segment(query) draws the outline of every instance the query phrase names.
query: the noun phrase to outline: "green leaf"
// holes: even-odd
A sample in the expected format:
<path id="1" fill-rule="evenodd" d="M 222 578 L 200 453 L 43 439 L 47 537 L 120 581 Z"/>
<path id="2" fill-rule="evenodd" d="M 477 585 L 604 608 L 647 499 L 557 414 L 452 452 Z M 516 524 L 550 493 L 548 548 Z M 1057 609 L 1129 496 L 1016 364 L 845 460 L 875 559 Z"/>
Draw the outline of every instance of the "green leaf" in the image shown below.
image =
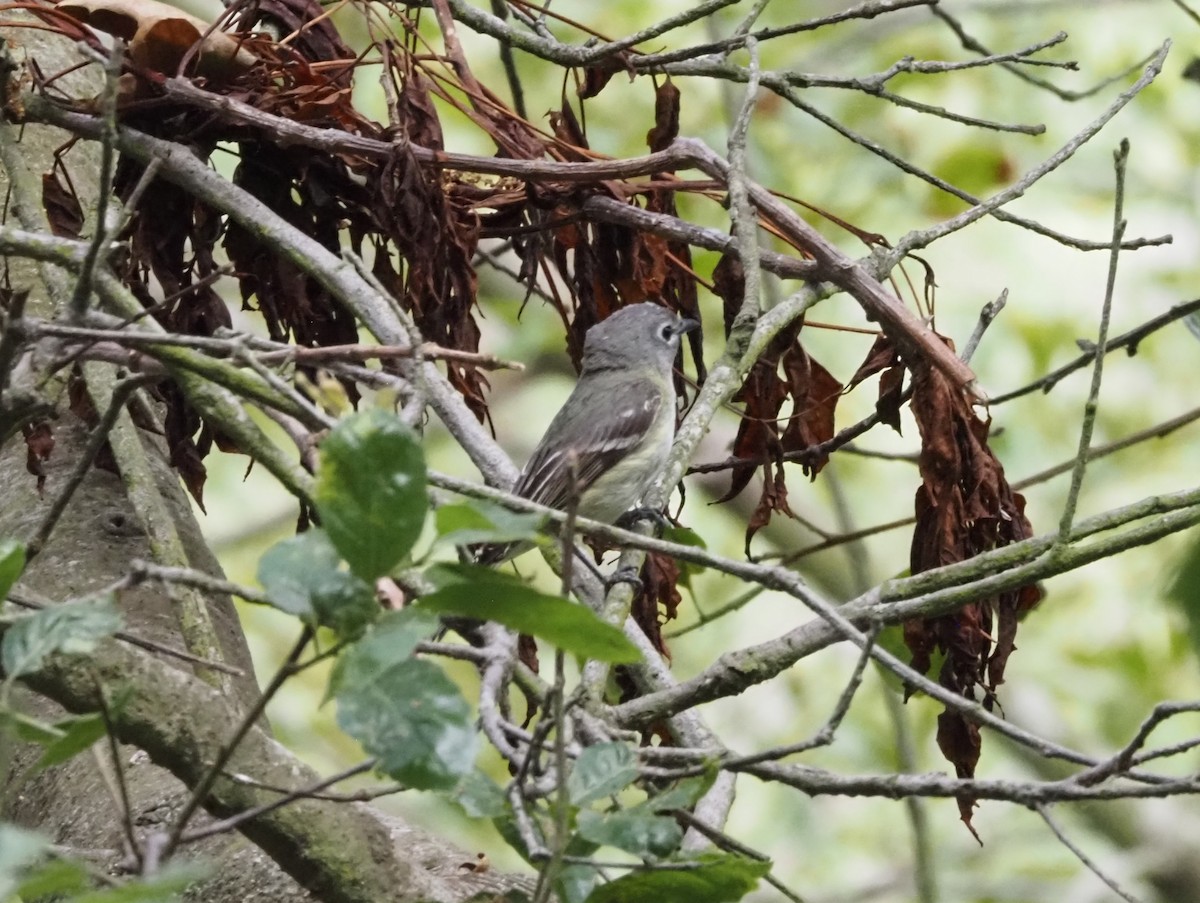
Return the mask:
<path id="1" fill-rule="evenodd" d="M 423 451 L 413 431 L 396 416 L 376 409 L 344 418 L 321 444 L 321 456 L 314 495 L 322 522 L 332 542 L 356 575 L 370 583 L 389 572 L 408 554 L 421 533 L 427 509 L 426 474 Z"/>
<path id="2" fill-rule="evenodd" d="M 179 894 L 195 883 L 204 879 L 208 872 L 204 867 L 195 863 L 172 863 L 151 877 L 132 880 L 118 887 L 100 889 L 72 898 L 70 903 L 159 903 L 174 903 L 179 900 Z"/>
<path id="3" fill-rule="evenodd" d="M 106 733 L 106 725 L 103 717 L 99 712 L 69 718 L 58 722 L 53 726 L 63 734 L 47 746 L 34 766 L 34 771 L 40 771 L 62 763 L 89 748 Z"/>
<path id="4" fill-rule="evenodd" d="M 72 903 L 80 898 L 73 895 L 86 890 L 90 883 L 90 878 L 86 869 L 81 863 L 61 858 L 52 858 L 23 875 L 16 888 L 15 894 L 18 899 L 35 900 L 54 895 L 71 894 Z"/>
<path id="5" fill-rule="evenodd" d="M 674 852 L 682 841 L 683 833 L 677 822 L 672 818 L 654 815 L 646 811 L 624 810 L 607 813 L 586 810 L 579 813 L 577 820 L 577 829 L 581 837 L 599 845 L 616 847 L 639 856 L 665 857 Z"/>
<path id="6" fill-rule="evenodd" d="M 380 612 L 371 585 L 340 568 L 341 557 L 323 530 L 312 529 L 304 533 L 279 542 L 265 553 L 259 563 L 258 578 L 274 607 L 299 617 L 309 623 L 328 626 L 344 637 L 352 637 L 360 633 Z"/>
<path id="7" fill-rule="evenodd" d="M 731 855 L 716 854 L 695 859 L 696 867 L 685 870 L 651 870 L 632 873 L 596 888 L 587 899 L 587 903 L 644 903 L 649 900 L 658 903 L 728 903 L 742 899 L 770 869 L 770 863 Z"/>
<path id="8" fill-rule="evenodd" d="M 414 607 L 409 607 L 399 611 L 385 612 L 367 633 L 338 658 L 331 675 L 328 699 L 343 690 L 371 683 L 391 667 L 410 658 L 418 644 L 427 639 L 438 629 L 439 621 L 435 615 Z"/>
<path id="9" fill-rule="evenodd" d="M 702 549 L 707 549 L 707 545 L 704 540 L 699 534 L 687 527 L 668 526 L 664 531 L 663 538 L 671 542 Z M 692 577 L 705 569 L 701 566 L 684 561 L 677 561 L 680 571 L 680 583 L 690 590 L 692 589 L 691 582 Z"/>
<path id="10" fill-rule="evenodd" d="M 705 774 L 695 777 L 683 779 L 673 786 L 633 808 L 638 811 L 644 810 L 657 813 L 678 809 L 690 808 L 711 788 L 718 774 L 714 763 Z"/>
<path id="11" fill-rule="evenodd" d="M 440 506 L 436 511 L 435 523 L 439 544 L 461 546 L 483 543 L 505 543 L 531 539 L 536 536 L 545 519 L 542 515 L 512 511 L 490 501 L 479 499 L 472 499 L 464 502 Z"/>
<path id="12" fill-rule="evenodd" d="M 449 789 L 474 767 L 477 741 L 470 707 L 457 688 L 438 666 L 426 661 L 408 658 L 385 661 L 374 647 L 362 653 L 357 647 L 349 649 L 336 681 L 337 717 L 340 727 L 360 742 L 368 753 L 380 759 L 379 768 L 397 780 L 416 789 Z"/>
<path id="13" fill-rule="evenodd" d="M 48 655 L 59 651 L 72 654 L 90 652 L 98 640 L 115 632 L 120 626 L 120 617 L 110 595 L 99 599 L 76 601 L 53 606 L 17 619 L 5 633 L 0 644 L 0 662 L 9 680 L 39 669 Z"/>
<path id="14" fill-rule="evenodd" d="M 50 724 L 18 711 L 6 708 L 0 708 L 0 737 L 4 730 L 12 730 L 17 738 L 25 742 L 35 743 L 45 746 L 57 741 L 63 737 L 63 733 Z"/>
<path id="15" fill-rule="evenodd" d="M 620 741 L 589 746 L 581 753 L 568 777 L 567 787 L 570 800 L 575 805 L 582 806 L 595 800 L 614 795 L 632 783 L 638 776 L 636 757 L 631 747 Z"/>
<path id="16" fill-rule="evenodd" d="M 0 540 L 0 603 L 5 597 L 22 572 L 25 564 L 25 550 L 22 544 L 12 539 Z"/>
<path id="17" fill-rule="evenodd" d="M 578 863 L 564 867 L 555 881 L 555 887 L 560 898 L 566 903 L 583 903 L 587 900 L 599 881 L 600 875 L 599 871 L 594 867 Z"/>
<path id="18" fill-rule="evenodd" d="M 0 823 L 0 900 L 8 900 L 13 894 L 18 883 L 20 873 L 41 857 L 49 847 L 49 841 L 39 834 L 10 824 Z"/>
<path id="19" fill-rule="evenodd" d="M 497 818 L 508 812 L 508 804 L 503 791 L 499 786 L 480 770 L 475 769 L 464 776 L 451 793 L 451 797 L 469 818 Z"/>
<path id="20" fill-rule="evenodd" d="M 640 656 L 637 650 L 618 628 L 605 622 L 584 606 L 571 603 L 564 598 L 540 593 L 517 579 L 493 570 L 473 565 L 439 565 L 427 574 L 439 589 L 419 599 L 418 606 L 434 611 L 498 622 L 519 632 L 537 636 L 565 651 L 590 659 L 615 663 L 637 662 Z"/>

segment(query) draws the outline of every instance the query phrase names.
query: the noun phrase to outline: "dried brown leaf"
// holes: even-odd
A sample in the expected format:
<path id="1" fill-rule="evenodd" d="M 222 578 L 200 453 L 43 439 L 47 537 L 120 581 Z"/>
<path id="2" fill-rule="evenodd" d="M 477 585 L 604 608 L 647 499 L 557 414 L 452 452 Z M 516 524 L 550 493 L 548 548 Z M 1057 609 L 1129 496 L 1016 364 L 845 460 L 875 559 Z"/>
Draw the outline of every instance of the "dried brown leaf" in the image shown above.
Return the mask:
<path id="1" fill-rule="evenodd" d="M 42 175 L 42 201 L 51 231 L 55 236 L 69 238 L 78 238 L 81 234 L 84 222 L 84 215 L 78 199 L 72 188 L 63 180 L 59 172 L 56 170 Z"/>
<path id="2" fill-rule="evenodd" d="M 36 477 L 36 485 L 37 491 L 40 497 L 45 487 L 46 477 L 43 463 L 48 460 L 55 446 L 55 442 L 51 428 L 48 422 L 40 421 L 35 423 L 25 424 L 22 428 L 23 435 L 26 446 L 26 467 L 28 472 Z"/>
<path id="3" fill-rule="evenodd" d="M 977 417 L 963 393 L 953 388 L 942 374 L 927 367 L 914 372 L 912 409 L 923 441 L 919 463 L 922 481 L 915 498 L 916 523 L 911 548 L 912 574 L 965 560 L 991 549 L 1018 542 L 1032 535 L 1023 497 L 1010 488 L 1001 465 L 987 444 L 990 423 Z M 980 699 L 986 708 L 993 708 L 1007 661 L 1014 648 L 1018 620 L 1036 604 L 1040 595 L 1036 587 L 1026 587 L 973 601 L 950 615 L 905 624 L 904 637 L 913 654 L 912 665 L 924 674 L 931 666 L 934 651 L 945 653 L 937 679 L 943 687 L 968 700 Z M 959 713 L 947 710 L 939 718 L 938 743 L 961 777 L 972 777 L 978 761 L 981 742 L 977 726 Z M 959 799 L 960 813 L 969 828 L 973 800 Z"/>
<path id="4" fill-rule="evenodd" d="M 226 78 L 252 67 L 257 59 L 238 39 L 219 30 L 212 30 L 209 23 L 158 0 L 60 0 L 57 9 L 92 27 L 121 38 L 127 42 L 130 60 L 141 68 L 171 76 L 175 74 L 186 53 L 199 41 L 200 50 L 196 57 L 197 74 L 210 78 Z"/>

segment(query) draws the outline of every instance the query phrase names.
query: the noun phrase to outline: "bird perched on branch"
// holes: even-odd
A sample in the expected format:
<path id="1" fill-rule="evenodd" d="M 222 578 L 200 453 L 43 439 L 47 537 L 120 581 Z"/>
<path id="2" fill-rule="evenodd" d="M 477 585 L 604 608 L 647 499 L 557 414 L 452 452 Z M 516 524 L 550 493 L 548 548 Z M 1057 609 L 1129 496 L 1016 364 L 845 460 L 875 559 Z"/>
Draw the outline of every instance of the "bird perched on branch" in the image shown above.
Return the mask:
<path id="1" fill-rule="evenodd" d="M 576 499 L 578 516 L 613 524 L 640 501 L 665 464 L 673 442 L 676 412 L 673 370 L 682 335 L 701 325 L 652 303 L 639 303 L 619 310 L 586 332 L 580 380 L 548 428 L 511 491 L 516 495 L 563 511 Z M 516 556 L 530 547 L 528 543 L 488 544 L 475 549 L 475 561 L 492 565 Z"/>

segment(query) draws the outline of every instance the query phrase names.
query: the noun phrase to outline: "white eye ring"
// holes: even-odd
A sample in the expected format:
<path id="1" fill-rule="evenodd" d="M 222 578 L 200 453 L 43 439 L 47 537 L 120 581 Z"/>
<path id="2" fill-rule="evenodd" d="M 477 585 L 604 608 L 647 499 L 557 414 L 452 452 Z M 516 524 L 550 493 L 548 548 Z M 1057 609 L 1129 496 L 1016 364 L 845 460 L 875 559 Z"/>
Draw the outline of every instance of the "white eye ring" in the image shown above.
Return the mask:
<path id="1" fill-rule="evenodd" d="M 665 324 L 660 331 L 660 337 L 665 341 L 669 342 L 674 335 L 674 330 L 672 324 Z"/>

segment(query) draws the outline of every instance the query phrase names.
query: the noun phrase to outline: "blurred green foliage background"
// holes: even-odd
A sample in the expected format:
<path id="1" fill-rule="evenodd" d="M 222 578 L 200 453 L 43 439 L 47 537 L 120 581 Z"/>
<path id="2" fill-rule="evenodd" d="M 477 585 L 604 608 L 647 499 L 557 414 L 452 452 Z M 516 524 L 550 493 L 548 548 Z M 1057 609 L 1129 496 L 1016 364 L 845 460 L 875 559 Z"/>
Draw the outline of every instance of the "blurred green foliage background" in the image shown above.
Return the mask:
<path id="1" fill-rule="evenodd" d="M 1063 88 L 1084 90 L 1135 65 L 1169 37 L 1176 41 L 1161 77 L 1073 158 L 1010 208 L 1070 235 L 1104 242 L 1111 233 L 1114 152 L 1121 137 L 1132 141 L 1125 207 L 1129 238 L 1172 233 L 1174 243 L 1121 254 L 1111 331 L 1116 335 L 1200 293 L 1197 216 L 1200 197 L 1200 85 L 1181 78 L 1200 43 L 1200 28 L 1172 0 L 1003 2 L 943 2 L 993 52 L 1017 49 L 1066 31 L 1070 39 L 1041 56 L 1079 61 L 1078 71 L 1033 70 Z M 1200 670 L 1186 602 L 1200 594 L 1195 582 L 1167 592 L 1194 536 L 1179 536 L 1047 582 L 1045 600 L 1023 625 L 1001 697 L 1006 718 L 1069 747 L 1103 757 L 1124 745 L 1157 701 L 1200 697 Z M 1078 339 L 1095 339 L 1108 254 L 1083 252 L 988 218 L 920 253 L 936 277 L 936 329 L 963 345 L 985 303 L 1008 289 L 1008 305 L 985 337 L 973 363 L 986 390 L 999 395 L 1076 357 Z M 1130 75 L 1084 99 L 1069 103 L 994 66 L 946 74 L 900 76 L 888 88 L 907 97 L 982 118 L 1047 126 L 1041 137 L 970 128 L 844 89 L 801 90 L 804 101 L 916 165 L 982 196 L 1002 189 L 1055 151 L 1137 77 Z M 907 803 L 871 798 L 816 798 L 742 778 L 728 831 L 775 860 L 775 872 L 808 901 L 918 900 L 913 877 L 914 846 Z M 752 178 L 892 240 L 960 212 L 966 206 L 857 146 L 775 96 L 762 92 L 751 127 Z M 974 818 L 983 847 L 962 827 L 953 800 L 918 803 L 927 821 L 939 899 L 950 901 L 1100 901 L 1114 897 L 1048 830 L 1036 813 L 1009 804 L 983 803 Z M 498 440 L 521 463 L 569 390 L 572 379 L 558 315 L 506 277 L 480 267 L 482 350 L 525 362 L 526 372 L 494 374 L 491 404 Z M 1182 799 L 1060 807 L 1056 817 L 1086 853 L 1146 902 L 1200 897 L 1200 802 Z M 789 500 L 804 523 L 777 518 L 753 543 L 756 555 L 793 551 L 822 537 L 910 516 L 917 477 L 913 463 L 837 453 L 814 483 L 792 471 Z M 876 73 L 903 58 L 970 60 L 952 33 L 922 7 L 765 43 L 762 66 L 841 76 Z M 1179 322 L 1107 361 L 1094 444 L 1117 441 L 1196 407 L 1200 342 Z M 702 710 L 719 735 L 746 752 L 804 739 L 824 723 L 856 660 L 851 648 L 834 647 L 803 662 L 780 679 Z M 950 771 L 933 742 L 937 707 L 920 697 L 898 706 L 891 686 L 871 672 L 833 746 L 807 754 L 801 761 L 842 772 Z M 231 579 L 251 582 L 262 550 L 294 530 L 295 505 L 261 468 L 246 474 L 244 458 L 213 456 L 202 523 Z M 1046 394 L 1036 392 L 992 410 L 994 447 L 1013 481 L 1073 457 L 1091 371 L 1080 371 Z M 1200 470 L 1199 427 L 1193 425 L 1097 461 L 1088 469 L 1079 516 L 1194 485 Z M 280 695 L 269 714 L 282 741 L 323 771 L 343 767 L 361 756 L 321 704 L 325 675 L 308 671 Z M 673 669 L 685 679 L 726 651 L 775 636 L 811 617 L 793 600 L 764 594 L 736 613 L 672 642 Z M 909 532 L 900 528 L 802 559 L 797 567 L 831 598 L 844 599 L 907 568 Z M 653 83 L 619 75 L 584 109 L 592 148 L 617 157 L 641 154 L 653 119 Z M 732 502 L 712 507 L 728 477 L 690 478 L 681 520 L 721 553 L 739 555 L 756 485 Z M 807 349 L 844 383 L 861 363 L 872 337 L 817 325 L 868 326 L 853 299 L 836 295 L 817 306 L 803 335 Z M 678 77 L 683 94 L 681 131 L 722 151 L 742 85 Z M 381 802 L 505 866 L 516 859 L 487 824 L 468 822 L 433 799 L 413 794 Z M 562 0 L 552 8 L 616 38 L 665 17 L 688 3 Z M 978 776 L 1019 779 L 1057 774 L 1059 766 L 987 735 Z M 297 629 L 273 611 L 242 608 L 260 673 L 270 673 Z M 562 106 L 563 74 L 554 66 L 517 54 L 532 119 Z M 735 580 L 706 574 L 695 579 L 678 623 L 686 625 L 744 591 Z M 746 2 L 644 46 L 648 51 L 689 45 L 727 34 L 745 13 Z M 1038 534 L 1056 528 L 1069 478 L 1062 476 L 1028 487 L 1028 512 Z M 460 33 L 479 79 L 507 97 L 495 44 L 461 27 Z M 430 466 L 456 475 L 477 476 L 436 421 L 426 431 Z M 850 5 L 816 0 L 775 0 L 759 22 L 776 26 Z M 461 116 L 445 110 L 448 150 L 482 153 L 495 150 Z M 878 427 L 857 444 L 864 449 L 908 453 L 917 449 L 916 428 L 907 415 L 902 436 Z M 722 350 L 720 301 L 701 291 L 707 356 L 711 362 Z M 838 426 L 848 425 L 873 409 L 873 380 L 839 402 Z M 726 456 L 735 420 L 727 413 L 704 443 L 699 461 Z M 378 118 L 384 111 L 372 68 L 365 67 L 355 87 L 363 109 Z M 718 205 L 688 197 L 682 215 L 723 229 L 728 223 Z M 1155 744 L 1184 740 L 1198 732 L 1195 716 L 1172 720 L 1154 735 Z M 809 220 L 854 256 L 867 253 L 862 243 L 814 215 Z M 358 12 L 347 7 L 334 18 L 351 41 L 365 39 Z M 1200 762 L 1191 751 L 1164 768 L 1195 773 Z M 709 274 L 716 256 L 699 251 L 695 268 Z M 462 667 L 453 672 L 470 694 L 474 674 Z M 538 575 L 541 563 L 527 555 L 519 569 Z M 427 12 L 423 32 L 438 47 L 433 18 Z M 923 270 L 911 262 L 904 271 L 919 288 Z M 581 40 L 570 28 L 554 25 L 559 38 Z M 771 299 L 795 288 L 768 283 Z"/>

